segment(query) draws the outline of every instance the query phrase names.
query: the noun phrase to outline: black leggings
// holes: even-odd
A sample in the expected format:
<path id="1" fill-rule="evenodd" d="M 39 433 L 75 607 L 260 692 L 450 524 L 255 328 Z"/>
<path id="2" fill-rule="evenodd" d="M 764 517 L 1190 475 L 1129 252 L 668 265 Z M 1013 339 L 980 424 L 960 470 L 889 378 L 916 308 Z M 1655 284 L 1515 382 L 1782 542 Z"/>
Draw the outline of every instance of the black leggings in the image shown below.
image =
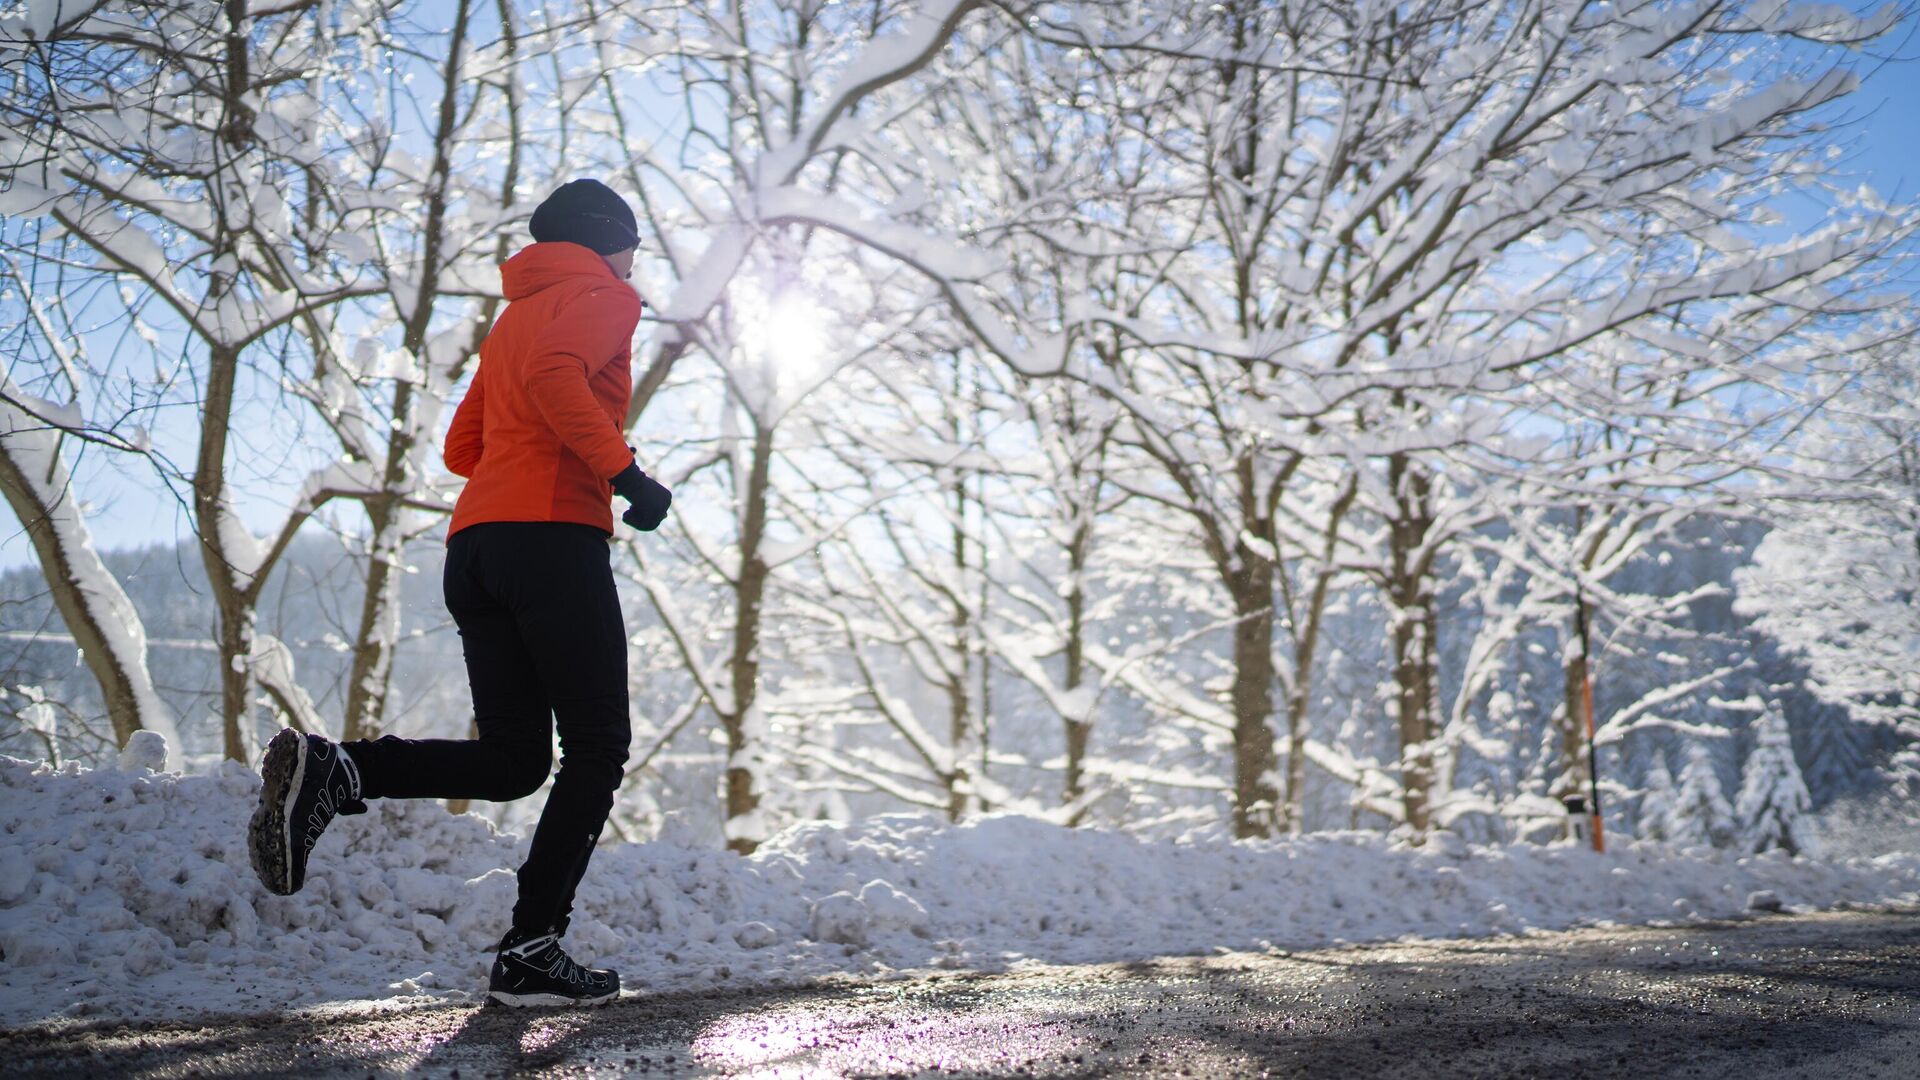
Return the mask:
<path id="1" fill-rule="evenodd" d="M 561 751 L 560 769 L 518 875 L 519 897 L 513 913 L 513 928 L 534 933 L 566 929 L 575 893 L 620 785 L 630 742 L 625 627 L 610 567 L 608 534 L 592 526 L 559 522 L 488 522 L 465 527 L 449 539 L 443 580 L 446 603 L 461 636 L 478 734 L 476 740 L 410 740 L 389 736 L 344 744 L 360 773 L 364 797 L 514 800 L 535 792 L 550 774 L 553 725 L 557 721 Z"/>

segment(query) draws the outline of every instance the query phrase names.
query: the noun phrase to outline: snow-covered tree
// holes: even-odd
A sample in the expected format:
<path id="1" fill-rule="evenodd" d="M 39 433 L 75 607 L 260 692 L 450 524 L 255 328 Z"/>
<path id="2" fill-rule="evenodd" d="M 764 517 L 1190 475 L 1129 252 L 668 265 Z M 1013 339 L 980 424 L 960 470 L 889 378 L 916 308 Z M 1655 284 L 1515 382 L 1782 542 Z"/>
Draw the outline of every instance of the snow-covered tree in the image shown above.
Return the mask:
<path id="1" fill-rule="evenodd" d="M 1741 785 L 1734 806 L 1739 845 L 1747 851 L 1760 852 L 1778 848 L 1792 855 L 1809 854 L 1810 834 L 1804 815 L 1811 809 L 1811 800 L 1793 753 L 1788 723 L 1775 702 L 1764 710 L 1754 724 L 1755 743 L 1745 761 Z"/>
<path id="2" fill-rule="evenodd" d="M 1679 776 L 1670 811 L 1666 817 L 1662 831 L 1666 840 L 1677 845 L 1729 847 L 1736 841 L 1736 826 L 1732 808 L 1725 797 L 1716 765 L 1706 745 L 1698 740 L 1688 742 L 1687 760 Z"/>
<path id="3" fill-rule="evenodd" d="M 1675 784 L 1664 751 L 1658 751 L 1642 782 L 1642 789 L 1636 807 L 1636 827 L 1638 839 L 1661 841 L 1670 839 L 1667 832 L 1668 823 L 1672 817 L 1676 800 Z"/>
<path id="4" fill-rule="evenodd" d="M 1128 497 L 1108 488 L 1109 457 L 1119 417 L 1111 404 L 1080 386 L 1058 379 L 1036 386 L 1023 380 L 1016 391 L 1038 444 L 1031 483 L 1018 489 L 1028 512 L 998 515 L 993 524 L 1007 554 L 1033 572 L 1030 588 L 1008 588 L 1011 611 L 1003 611 L 996 627 L 1013 622 L 1016 641 L 1033 642 L 1031 647 L 995 641 L 993 652 L 1016 659 L 1015 670 L 1035 687 L 1060 718 L 1064 734 L 1061 794 L 1068 824 L 1080 824 L 1092 799 L 1097 798 L 1087 770 L 1101 695 L 1115 666 L 1088 655 L 1104 653 L 1094 636 L 1097 623 L 1113 613 L 1118 592 L 1100 589 L 1100 568 L 1111 555 L 1099 545 L 1118 538 L 1101 526 L 1114 520 Z M 1046 670 L 1045 660 L 1059 656 L 1058 678 Z"/>
<path id="5" fill-rule="evenodd" d="M 1376 338 L 1347 330 L 1341 344 L 1369 357 L 1385 377 L 1351 376 L 1380 389 L 1377 406 L 1355 414 L 1393 445 L 1361 487 L 1363 511 L 1381 530 L 1363 555 L 1396 613 L 1390 629 L 1407 821 L 1419 830 L 1446 778 L 1434 762 L 1445 746 L 1436 716 L 1435 575 L 1447 550 L 1515 496 L 1512 476 L 1544 472 L 1580 478 L 1560 493 L 1560 505 L 1580 510 L 1584 495 L 1608 510 L 1575 518 L 1608 526 L 1582 538 L 1578 576 L 1604 551 L 1632 552 L 1632 519 L 1658 516 L 1621 504 L 1620 491 L 1687 476 L 1687 487 L 1714 483 L 1743 464 L 1708 459 L 1715 437 L 1759 429 L 1766 417 L 1724 417 L 1723 401 L 1700 390 L 1749 382 L 1755 354 L 1777 361 L 1779 370 L 1842 351 L 1800 302 L 1804 276 L 1861 272 L 1908 226 L 1895 216 L 1845 236 L 1845 260 L 1824 241 L 1730 248 L 1713 239 L 1727 229 L 1759 236 L 1769 219 L 1713 180 L 1720 174 L 1786 180 L 1821 140 L 1802 115 L 1808 93 L 1842 93 L 1847 78 L 1833 67 L 1725 86 L 1714 56 L 1747 46 L 1750 11 L 1724 22 L 1662 10 L 1676 36 L 1655 42 L 1630 23 L 1568 4 L 1539 22 L 1537 36 L 1511 37 L 1516 21 L 1457 13 L 1440 66 L 1450 77 L 1412 94 L 1431 115 L 1502 117 L 1462 140 L 1386 137 L 1385 175 L 1406 187 L 1408 212 L 1389 202 L 1379 236 L 1354 263 L 1372 290 L 1403 294 L 1375 317 Z M 1612 94 L 1649 95 L 1651 85 L 1623 87 L 1598 77 L 1626 54 L 1662 83 L 1661 123 L 1649 128 Z M 1537 426 L 1544 412 L 1570 425 L 1595 415 L 1632 430 L 1629 438 L 1543 444 L 1508 425 Z M 1568 665 L 1567 746 L 1576 749 L 1587 655 Z M 1603 311 L 1578 283 L 1617 273 L 1648 290 L 1607 291 Z M 1822 310 L 1846 319 L 1864 302 L 1839 284 L 1820 289 Z M 1511 358 L 1455 373 L 1449 365 L 1510 348 Z M 1639 346 L 1655 320 L 1674 336 L 1659 350 Z M 1782 22 L 1769 49 L 1785 50 L 1804 27 Z M 1635 461 L 1628 477 L 1592 475 L 1593 466 Z M 1670 229 L 1649 233 L 1622 226 L 1660 215 Z M 1863 23 L 1822 28 L 1841 37 L 1876 29 Z M 1453 228 L 1471 225 L 1471 241 L 1449 252 Z M 1417 371 L 1418 387 L 1396 388 L 1392 372 Z M 1720 127 L 1732 101 L 1743 102 L 1735 130 Z M 1687 167 L 1673 166 L 1673 146 L 1692 147 Z M 1658 208 L 1677 197 L 1687 205 L 1678 217 Z M 1490 326 L 1502 326 L 1502 341 L 1480 340 Z M 1440 85 L 1477 87 L 1459 98 Z M 1660 452 L 1687 447 L 1676 463 Z M 1500 55 L 1480 51 L 1498 38 Z"/>
<path id="6" fill-rule="evenodd" d="M 16 138 L 7 148 L 33 167 L 17 171 L 6 209 L 20 221 L 48 220 L 96 260 L 74 270 L 120 283 L 128 314 L 161 371 L 185 357 L 191 402 L 198 411 L 191 468 L 163 471 L 163 480 L 193 488 L 194 525 L 219 611 L 225 752 L 246 756 L 250 687 L 258 687 L 284 721 L 309 729 L 342 728 L 347 738 L 376 734 L 387 712 L 406 540 L 436 526 L 453 495 L 435 487 L 436 419 L 500 303 L 493 267 L 511 251 L 513 225 L 548 188 L 554 153 L 536 157 L 523 135 L 524 85 L 562 67 L 557 51 L 581 48 L 574 29 L 520 28 L 513 6 L 462 0 L 425 28 L 409 0 L 379 0 L 336 7 L 168 4 L 94 4 L 39 45 L 57 78 L 40 78 L 36 62 L 9 67 Z M 352 511 L 327 525 L 356 535 L 364 584 L 338 722 L 323 716 L 290 667 L 288 648 L 257 632 L 254 608 L 292 536 L 340 508 Z M 234 506 L 247 482 L 276 486 L 287 513 L 263 542 L 239 523 Z M 621 16 L 583 20 L 599 33 L 621 34 Z M 33 258 L 65 258 L 54 246 L 37 245 Z"/>
<path id="7" fill-rule="evenodd" d="M 782 756 L 771 744 L 780 702 L 765 697 L 765 675 L 784 639 L 766 629 L 778 597 L 777 575 L 820 543 L 793 501 L 790 419 L 833 373 L 927 313 L 923 295 L 910 305 L 884 279 L 885 253 L 788 218 L 784 208 L 882 196 L 903 185 L 898 162 L 864 150 L 869 125 L 883 127 L 914 103 L 892 92 L 934 60 L 974 3 L 952 2 L 901 9 L 887 4 L 688 6 L 673 9 L 670 35 L 603 44 L 585 75 L 571 164 L 597 163 L 635 192 L 644 250 L 634 280 L 656 316 L 628 420 L 657 398 L 673 402 L 675 422 L 653 431 L 642 425 L 643 450 L 671 486 L 687 485 L 682 506 L 705 501 L 723 513 L 675 515 L 685 547 L 675 568 L 662 552 L 634 549 L 638 574 L 719 729 L 726 753 L 722 790 L 726 840 L 735 851 L 750 852 L 777 824 L 762 806 Z M 655 139 L 628 136 L 658 100 L 686 101 L 689 109 Z M 685 582 L 721 583 L 698 608 L 687 604 Z M 843 526 L 844 519 L 832 515 L 812 523 L 826 533 Z"/>
<path id="8" fill-rule="evenodd" d="M 29 395 L 12 380 L 9 370 L 0 369 L 0 490 L 32 542 L 64 624 L 99 685 L 118 746 L 124 748 L 135 731 L 160 731 L 176 756 L 181 751 L 170 708 L 160 699 L 148 670 L 144 627 L 128 596 L 96 552 L 62 444 L 69 427 L 85 427 L 85 421 L 72 415 L 74 409 Z M 34 717 L 52 715 L 46 702 L 36 700 L 29 706 Z M 52 760 L 59 760 L 51 725 L 43 725 Z"/>
<path id="9" fill-rule="evenodd" d="M 1896 770 L 1911 776 L 1920 762 L 1911 748 L 1920 744 L 1920 667 L 1913 660 L 1920 647 L 1920 343 L 1909 340 L 1876 351 L 1861 365 L 1822 381 L 1827 405 L 1794 446 L 1795 469 L 1768 489 L 1774 526 L 1754 553 L 1752 565 L 1737 572 L 1738 610 L 1755 617 L 1755 625 L 1805 661 L 1812 674 L 1809 687 L 1821 700 L 1847 707 L 1859 720 L 1891 729 L 1907 750 L 1896 759 Z"/>
<path id="10" fill-rule="evenodd" d="M 361 303 L 347 317 L 307 322 L 318 377 L 295 386 L 331 424 L 360 477 L 365 520 L 363 593 L 354 633 L 341 727 L 344 740 L 376 737 L 385 724 L 399 624 L 399 589 L 407 540 L 436 525 L 451 494 L 432 490 L 438 454 L 437 419 L 502 303 L 491 272 L 510 254 L 516 202 L 546 186 L 529 182 L 521 103 L 533 59 L 552 52 L 553 37 L 520 33 L 513 5 L 456 0 L 443 23 L 421 28 L 412 6 L 387 6 L 356 41 L 359 138 L 342 140 L 347 177 L 334 197 L 360 209 L 369 228 L 352 234 L 350 244 L 370 251 L 373 270 L 385 284 L 384 303 Z M 398 88 L 379 71 L 404 67 L 407 78 Z M 411 118 L 425 111 L 425 131 L 409 132 Z"/>
<path id="11" fill-rule="evenodd" d="M 1874 291 L 1915 216 L 1833 178 L 1827 120 L 1855 86 L 1846 49 L 1886 34 L 1894 16 L 1735 0 L 1597 6 L 1572 0 L 1438 0 L 1414 10 L 1330 1 L 1112 4 L 656 3 L 349 0 L 324 5 L 111 0 L 30 7 L 26 40 L 0 42 L 0 349 L 7 357 L 0 478 L 118 723 L 138 697 L 137 634 L 101 630 L 122 614 L 85 539 L 85 469 L 108 453 L 181 491 L 209 586 L 226 753 L 244 757 L 259 695 L 292 722 L 365 736 L 417 711 L 394 684 L 409 541 L 436 528 L 455 491 L 432 463 L 438 424 L 500 302 L 493 267 L 520 243 L 522 217 L 556 181 L 595 173 L 631 197 L 642 223 L 636 286 L 649 304 L 626 421 L 644 466 L 681 492 L 672 523 L 618 552 L 653 611 L 636 622 L 637 753 L 622 829 L 712 783 L 722 835 L 743 852 L 790 818 L 905 803 L 960 817 L 987 808 L 1250 836 L 1338 823 L 1495 832 L 1590 784 L 1585 689 L 1597 671 L 1595 742 L 1605 758 L 1650 726 L 1717 736 L 1714 691 L 1740 666 L 1720 585 L 1645 570 L 1763 474 L 1780 524 L 1742 596 L 1812 668 L 1823 699 L 1915 736 L 1915 585 L 1910 355 L 1876 346 L 1909 330 L 1910 314 Z M 348 671 L 295 678 L 301 645 L 259 630 L 269 582 L 298 531 L 319 526 L 344 534 L 361 579 L 328 631 Z M 1651 836 L 1692 799 L 1699 841 L 1721 841 L 1712 763 L 1687 762 L 1670 813 L 1641 806 Z M 31 738 L 66 740 L 87 721 L 35 707 Z M 1775 207 L 1826 199 L 1822 222 L 1786 229 Z"/>
<path id="12" fill-rule="evenodd" d="M 294 724 L 317 725 L 307 694 L 292 681 L 284 647 L 257 632 L 254 609 L 272 569 L 301 525 L 324 503 L 357 485 L 339 470 L 316 471 L 300 488 L 281 527 L 265 542 L 248 531 L 236 514 L 235 472 L 253 469 L 242 447 L 258 432 L 235 431 L 234 418 L 257 379 L 283 362 L 303 322 L 366 291 L 355 262 L 332 251 L 344 227 L 343 208 L 331 199 L 331 164 L 320 135 L 327 82 L 340 72 L 331 31 L 317 8 L 183 3 L 88 4 L 27 49 L 11 42 L 5 51 L 7 131 L 0 152 L 10 170 L 9 214 L 46 219 L 90 257 L 86 269 L 121 284 L 129 310 L 151 303 L 172 332 L 169 344 L 189 358 L 189 399 L 200 415 L 191 440 L 193 465 L 168 477 L 190 486 L 194 526 L 218 613 L 224 751 L 230 758 L 250 757 L 249 695 L 257 685 Z M 333 458 L 328 447 L 281 448 L 272 460 L 288 460 Z"/>
<path id="13" fill-rule="evenodd" d="M 818 622 L 831 651 L 852 662 L 846 677 L 860 695 L 859 707 L 897 735 L 899 751 L 837 739 L 810 739 L 807 753 L 821 755 L 850 782 L 903 792 L 931 787 L 918 797 L 955 820 L 1009 799 L 989 778 L 991 699 L 988 664 L 997 649 L 989 650 L 990 573 L 996 570 L 987 524 L 1003 496 L 987 489 L 998 480 L 990 434 L 980 429 L 1001 411 L 985 404 L 989 392 L 979 359 L 953 352 L 920 354 L 918 337 L 842 376 L 842 391 L 812 418 L 814 444 L 833 452 L 838 476 L 866 474 L 866 483 L 849 490 L 815 482 L 808 532 L 833 539 L 815 551 L 806 602 L 809 619 Z M 861 515 L 831 511 L 864 485 L 872 495 L 893 494 Z M 822 527 L 833 517 L 849 519 L 841 529 Z"/>
<path id="14" fill-rule="evenodd" d="M 1850 276 L 1904 234 L 1902 221 L 1869 208 L 1798 236 L 1765 236 L 1766 210 L 1749 192 L 1801 185 L 1821 132 L 1806 116 L 1851 88 L 1840 46 L 1886 32 L 1891 13 L 1864 20 L 1770 8 L 1684 5 L 1623 14 L 1579 5 L 1444 4 L 1413 19 L 1350 20 L 1347 5 L 1225 3 L 1199 16 L 1149 20 L 1167 31 L 1144 41 L 1129 16 L 1090 8 L 1070 28 L 1042 19 L 1035 33 L 1083 62 L 1073 107 L 1108 110 L 1108 127 L 1151 149 L 1158 165 L 1121 193 L 1081 196 L 1075 212 L 1126 225 L 1125 239 L 1092 249 L 1143 262 L 1144 294 L 1115 303 L 1084 287 L 1065 318 L 1007 330 L 1007 309 L 979 297 L 980 274 L 945 283 L 958 315 L 1016 366 L 1058 365 L 1111 392 L 1131 414 L 1120 436 L 1163 469 L 1161 497 L 1212 555 L 1233 610 L 1235 825 L 1243 834 L 1267 830 L 1274 812 L 1273 683 L 1307 674 L 1274 670 L 1276 568 L 1294 557 L 1317 557 L 1344 477 L 1360 477 L 1358 507 L 1371 533 L 1344 562 L 1371 575 L 1389 601 L 1403 817 L 1416 834 L 1428 828 L 1440 746 L 1434 577 L 1446 546 L 1490 519 L 1492 490 L 1440 458 L 1529 410 L 1646 405 L 1655 424 L 1713 402 L 1698 396 L 1815 312 L 1846 310 Z M 1657 325 L 1670 346 L 1647 358 L 1656 384 L 1689 389 L 1677 401 L 1640 395 L 1645 380 L 1593 381 L 1588 361 Z M 1087 360 L 1077 344 L 1106 327 L 1124 338 L 1110 365 Z M 1009 266 L 1034 239 L 1076 252 L 1071 234 L 1007 230 Z M 1733 65 L 1725 57 L 1754 50 L 1814 59 Z M 815 220 L 858 232 L 826 206 Z"/>

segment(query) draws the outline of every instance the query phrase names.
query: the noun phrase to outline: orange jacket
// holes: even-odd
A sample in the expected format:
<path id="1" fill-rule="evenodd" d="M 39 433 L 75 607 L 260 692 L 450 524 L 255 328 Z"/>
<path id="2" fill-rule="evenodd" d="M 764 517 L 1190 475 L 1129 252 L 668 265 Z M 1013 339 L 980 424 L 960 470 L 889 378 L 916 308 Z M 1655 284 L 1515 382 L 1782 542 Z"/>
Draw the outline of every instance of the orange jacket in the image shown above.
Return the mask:
<path id="1" fill-rule="evenodd" d="M 612 532 L 610 479 L 634 459 L 620 429 L 631 392 L 630 343 L 643 306 L 639 296 L 590 249 L 572 243 L 552 242 L 529 245 L 502 266 L 504 293 L 509 303 L 482 344 L 477 372 L 455 413 L 442 450 L 449 471 L 469 479 L 456 502 L 448 537 L 469 525 L 492 521 L 557 521 L 581 523 Z"/>

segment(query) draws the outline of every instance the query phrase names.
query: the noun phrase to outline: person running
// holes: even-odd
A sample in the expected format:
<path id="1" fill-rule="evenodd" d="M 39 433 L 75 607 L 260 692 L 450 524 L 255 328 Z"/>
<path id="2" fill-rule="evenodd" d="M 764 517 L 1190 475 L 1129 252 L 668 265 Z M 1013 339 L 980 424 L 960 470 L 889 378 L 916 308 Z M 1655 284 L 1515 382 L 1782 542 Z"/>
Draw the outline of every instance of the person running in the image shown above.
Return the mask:
<path id="1" fill-rule="evenodd" d="M 642 532 L 661 525 L 672 494 L 640 469 L 620 429 L 630 395 L 630 343 L 644 304 L 627 283 L 639 238 L 634 214 L 619 194 L 593 179 L 579 179 L 559 187 L 536 209 L 529 224 L 534 241 L 501 267 L 507 306 L 481 347 L 479 368 L 453 419 L 442 451 L 448 470 L 467 479 L 449 524 L 443 584 L 446 603 L 461 637 L 478 737 L 469 741 L 391 737 L 342 743 L 285 728 L 264 751 L 260 802 L 248 828 L 251 861 L 269 891 L 286 896 L 301 889 L 312 848 L 336 814 L 365 813 L 367 798 L 516 800 L 536 792 L 550 774 L 553 727 L 558 726 L 561 765 L 521 869 L 511 925 L 496 947 L 488 995 L 506 1005 L 595 1004 L 618 995 L 618 973 L 579 964 L 561 946 L 575 894 L 613 803 L 629 750 L 626 632 L 610 566 L 613 493 L 630 503 L 621 520 Z"/>

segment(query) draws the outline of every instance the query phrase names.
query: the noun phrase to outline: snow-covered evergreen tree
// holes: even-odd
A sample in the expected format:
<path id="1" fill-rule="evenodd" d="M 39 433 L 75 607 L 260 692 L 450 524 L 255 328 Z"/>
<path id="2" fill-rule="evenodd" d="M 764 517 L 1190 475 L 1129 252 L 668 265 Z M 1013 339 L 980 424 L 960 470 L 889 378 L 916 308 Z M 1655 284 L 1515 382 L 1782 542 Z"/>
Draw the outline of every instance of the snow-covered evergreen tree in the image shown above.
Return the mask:
<path id="1" fill-rule="evenodd" d="M 1779 848 L 1794 856 L 1808 852 L 1809 836 L 1803 816 L 1812 802 L 1793 753 L 1788 723 L 1777 707 L 1769 705 L 1756 722 L 1757 742 L 1748 756 L 1734 810 L 1739 824 L 1739 845 L 1752 853 Z"/>
<path id="2" fill-rule="evenodd" d="M 1636 828 L 1639 839 L 1664 841 L 1670 839 L 1667 829 L 1676 804 L 1676 790 L 1665 752 L 1659 751 L 1645 777 L 1642 792 L 1637 805 Z"/>
<path id="3" fill-rule="evenodd" d="M 1688 759 L 1679 776 L 1677 793 L 1663 826 L 1666 840 L 1679 845 L 1725 847 L 1732 845 L 1736 834 L 1732 809 L 1726 798 L 1712 758 L 1705 745 L 1693 741 L 1688 748 Z"/>
<path id="4" fill-rule="evenodd" d="M 1881 727 L 1906 747 L 1920 744 L 1920 668 L 1911 661 L 1920 644 L 1920 529 L 1920 414 L 1914 392 L 1920 385 L 1920 349 L 1904 342 L 1865 354 L 1851 370 L 1832 376 L 1831 403 L 1795 444 L 1796 474 L 1778 482 L 1777 524 L 1755 551 L 1752 565 L 1738 572 L 1739 608 L 1788 652 L 1803 658 L 1812 676 L 1805 687 L 1822 701 L 1846 707 L 1857 722 Z M 1890 764 L 1895 777 L 1920 762 L 1898 754 Z"/>

